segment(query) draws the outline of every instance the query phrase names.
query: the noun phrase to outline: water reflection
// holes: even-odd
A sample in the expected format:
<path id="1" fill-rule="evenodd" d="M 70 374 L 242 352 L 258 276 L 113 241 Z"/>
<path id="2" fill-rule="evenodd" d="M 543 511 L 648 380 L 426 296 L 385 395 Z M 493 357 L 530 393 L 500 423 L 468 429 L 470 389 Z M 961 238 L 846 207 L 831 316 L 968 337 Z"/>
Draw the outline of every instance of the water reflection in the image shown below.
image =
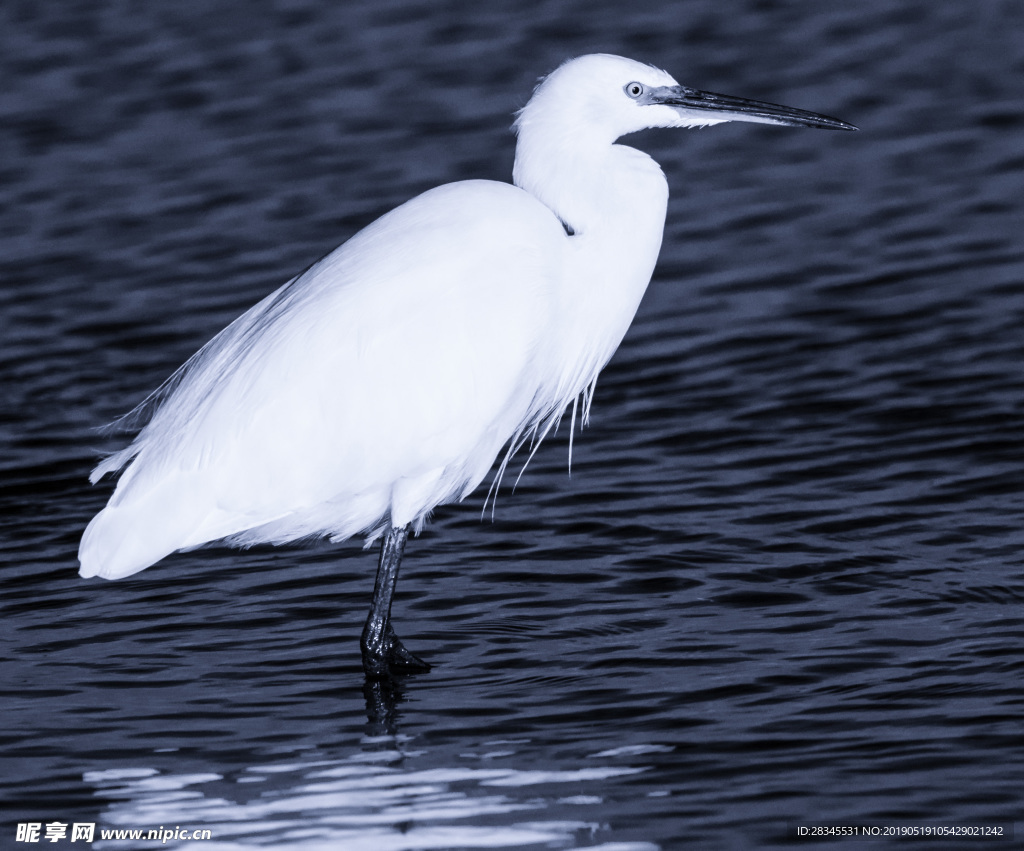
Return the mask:
<path id="1" fill-rule="evenodd" d="M 366 749 L 342 761 L 287 761 L 257 765 L 230 779 L 217 774 L 162 774 L 154 769 L 113 769 L 86 773 L 85 781 L 95 787 L 97 795 L 110 801 L 100 820 L 100 828 L 209 828 L 214 839 L 202 843 L 205 849 L 243 849 L 300 845 L 305 849 L 371 849 L 375 851 L 466 848 L 587 847 L 620 851 L 651 851 L 660 847 L 649 843 L 601 843 L 600 796 L 586 794 L 587 782 L 642 772 L 645 767 L 600 765 L 568 770 L 524 771 L 467 764 L 418 770 L 406 768 L 412 744 L 398 735 L 386 741 L 369 737 L 362 743 Z M 132 840 L 107 839 L 96 843 L 97 848 L 132 848 Z M 545 812 L 555 805 L 560 813 L 578 809 L 579 819 L 553 818 Z M 488 824 L 490 818 L 521 812 L 521 819 Z M 165 848 L 193 847 L 193 842 L 172 843 Z"/>
<path id="2" fill-rule="evenodd" d="M 364 684 L 364 693 L 367 708 L 368 728 L 370 735 L 387 736 L 394 736 L 396 732 L 396 707 L 402 701 L 403 695 L 401 680 L 376 680 L 367 678 Z"/>
<path id="3" fill-rule="evenodd" d="M 213 837 L 203 848 L 238 850 L 296 845 L 310 849 L 393 851 L 466 848 L 585 847 L 618 851 L 655 851 L 660 847 L 650 843 L 602 843 L 601 796 L 593 786 L 601 781 L 645 772 L 646 765 L 609 764 L 600 760 L 664 751 L 664 745 L 632 746 L 591 754 L 594 763 L 563 769 L 520 769 L 507 766 L 527 740 L 483 741 L 477 751 L 461 753 L 456 763 L 443 767 L 398 730 L 396 707 L 403 699 L 401 681 L 366 683 L 367 733 L 346 759 L 296 759 L 294 754 L 246 768 L 232 776 L 209 772 L 162 772 L 155 768 L 115 768 L 85 773 L 84 779 L 107 804 L 98 829 L 210 829 Z M 96 843 L 96 848 L 133 848 L 133 840 L 108 838 Z M 192 842 L 170 840 L 163 848 L 195 847 Z"/>

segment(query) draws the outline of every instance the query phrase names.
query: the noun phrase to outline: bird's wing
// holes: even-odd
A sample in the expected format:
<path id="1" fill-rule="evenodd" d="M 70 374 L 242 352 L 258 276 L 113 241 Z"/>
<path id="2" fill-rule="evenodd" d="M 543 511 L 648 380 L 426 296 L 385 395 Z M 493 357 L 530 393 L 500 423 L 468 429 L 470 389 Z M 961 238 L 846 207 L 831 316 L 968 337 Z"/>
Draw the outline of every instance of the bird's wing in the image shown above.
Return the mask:
<path id="1" fill-rule="evenodd" d="M 274 541 L 314 533 L 354 534 L 379 521 L 399 495 L 421 514 L 478 484 L 501 447 L 529 415 L 538 367 L 533 356 L 549 325 L 564 235 L 555 217 L 529 195 L 507 184 L 473 181 L 433 189 L 386 215 L 224 330 L 186 366 L 135 443 L 121 456 L 136 458 L 122 476 L 110 506 L 126 516 L 119 528 L 162 525 L 165 552 L 275 523 Z M 141 518 L 130 506 L 147 506 Z"/>

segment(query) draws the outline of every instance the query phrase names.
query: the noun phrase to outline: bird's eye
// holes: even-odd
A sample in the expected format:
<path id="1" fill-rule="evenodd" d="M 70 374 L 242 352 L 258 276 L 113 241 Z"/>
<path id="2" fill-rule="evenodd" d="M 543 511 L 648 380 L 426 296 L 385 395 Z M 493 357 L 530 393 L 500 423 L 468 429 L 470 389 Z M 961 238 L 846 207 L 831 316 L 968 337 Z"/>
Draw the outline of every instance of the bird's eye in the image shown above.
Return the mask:
<path id="1" fill-rule="evenodd" d="M 644 92 L 644 86 L 638 82 L 629 82 L 624 88 L 625 93 L 632 99 L 638 99 Z"/>

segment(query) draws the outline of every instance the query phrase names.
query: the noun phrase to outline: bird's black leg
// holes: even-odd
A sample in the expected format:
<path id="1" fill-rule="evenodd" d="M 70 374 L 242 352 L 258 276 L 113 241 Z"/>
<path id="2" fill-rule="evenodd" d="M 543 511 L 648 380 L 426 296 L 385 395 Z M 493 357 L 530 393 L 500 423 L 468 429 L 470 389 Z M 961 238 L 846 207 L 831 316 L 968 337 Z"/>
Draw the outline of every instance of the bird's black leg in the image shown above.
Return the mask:
<path id="1" fill-rule="evenodd" d="M 371 609 L 362 633 L 361 642 L 363 664 L 366 675 L 371 679 L 386 679 L 390 674 L 421 673 L 429 671 L 431 667 L 406 649 L 392 628 L 390 617 L 392 600 L 397 581 L 400 563 L 408 536 L 409 528 L 388 528 L 383 538 Z"/>

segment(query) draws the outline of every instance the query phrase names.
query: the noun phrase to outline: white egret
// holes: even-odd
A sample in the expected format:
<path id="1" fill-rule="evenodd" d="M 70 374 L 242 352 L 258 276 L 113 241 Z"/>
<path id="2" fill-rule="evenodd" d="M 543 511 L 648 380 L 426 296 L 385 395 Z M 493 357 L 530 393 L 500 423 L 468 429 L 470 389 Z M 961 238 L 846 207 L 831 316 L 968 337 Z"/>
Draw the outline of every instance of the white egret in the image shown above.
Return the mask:
<path id="1" fill-rule="evenodd" d="M 462 499 L 475 490 L 505 447 L 498 480 L 510 457 L 529 438 L 540 441 L 569 406 L 586 421 L 597 375 L 619 346 L 648 284 L 661 246 L 669 188 L 661 169 L 647 154 L 615 142 L 624 135 L 648 128 L 697 127 L 731 121 L 856 130 L 834 118 L 777 105 L 700 91 L 680 85 L 663 70 L 612 55 L 590 55 L 567 61 L 542 81 L 516 119 L 514 185 L 477 179 L 437 187 L 386 214 L 245 313 L 203 347 L 134 412 L 148 421 L 128 447 L 101 461 L 90 480 L 125 468 L 107 505 L 87 526 L 80 547 L 81 576 L 114 579 L 131 575 L 176 551 L 219 540 L 232 544 L 282 543 L 312 536 L 383 538 L 372 605 L 361 640 L 364 668 L 371 679 L 429 668 L 403 646 L 392 627 L 389 610 L 409 530 L 418 533 L 435 507 Z"/>

